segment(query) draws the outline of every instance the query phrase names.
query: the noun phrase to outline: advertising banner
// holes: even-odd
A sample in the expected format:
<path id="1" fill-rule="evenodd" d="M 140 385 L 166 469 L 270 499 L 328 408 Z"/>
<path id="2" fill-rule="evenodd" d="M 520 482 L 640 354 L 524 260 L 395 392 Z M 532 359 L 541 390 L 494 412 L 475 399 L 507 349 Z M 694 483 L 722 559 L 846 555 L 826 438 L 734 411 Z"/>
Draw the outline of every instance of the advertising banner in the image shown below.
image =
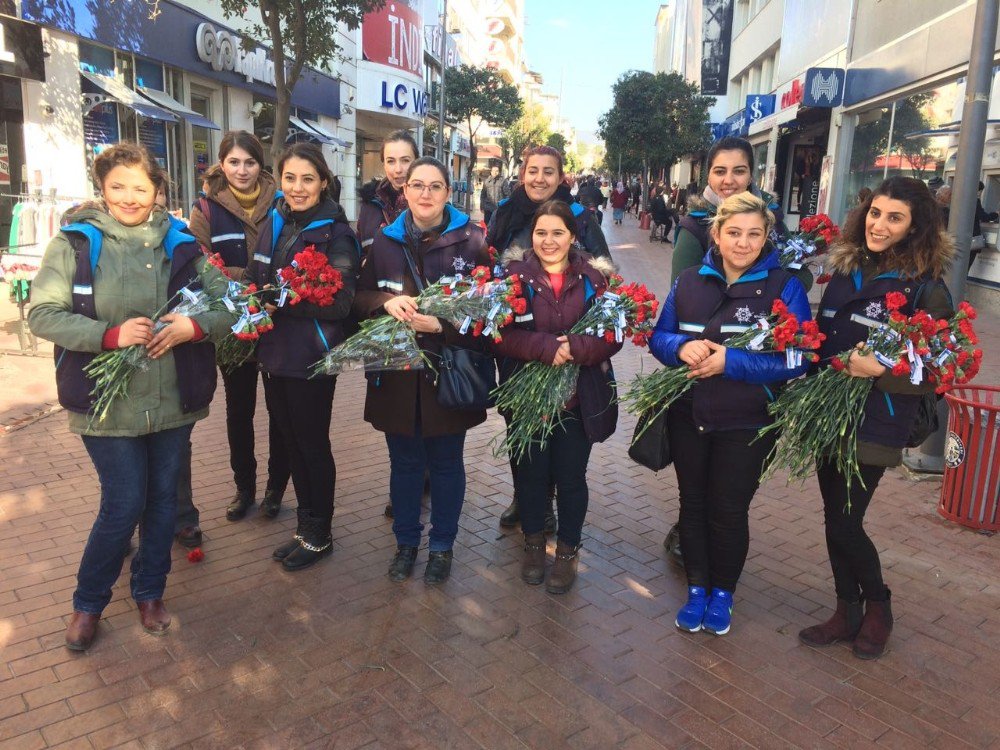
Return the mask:
<path id="1" fill-rule="evenodd" d="M 701 76 L 701 95 L 724 96 L 727 92 L 729 63 L 731 47 L 733 12 L 733 0 L 702 0 L 702 53 Z"/>
<path id="2" fill-rule="evenodd" d="M 380 10 L 365 15 L 362 24 L 362 41 L 363 59 L 369 62 L 393 68 L 398 71 L 423 78 L 423 24 L 419 11 L 398 0 L 396 2 L 388 3 Z"/>

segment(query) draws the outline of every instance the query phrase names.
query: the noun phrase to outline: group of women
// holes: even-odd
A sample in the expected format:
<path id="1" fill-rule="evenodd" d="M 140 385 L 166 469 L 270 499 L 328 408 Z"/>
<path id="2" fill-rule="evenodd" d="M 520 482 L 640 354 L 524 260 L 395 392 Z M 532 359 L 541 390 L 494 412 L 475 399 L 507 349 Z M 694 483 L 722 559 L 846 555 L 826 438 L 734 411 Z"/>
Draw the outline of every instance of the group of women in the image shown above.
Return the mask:
<path id="1" fill-rule="evenodd" d="M 486 233 L 450 204 L 450 172 L 435 159 L 418 157 L 416 145 L 406 132 L 392 134 L 382 148 L 387 177 L 362 207 L 356 233 L 329 192 L 334 180 L 316 146 L 294 144 L 275 162 L 276 185 L 262 169 L 263 149 L 252 135 L 238 131 L 224 137 L 218 173 L 195 206 L 189 231 L 154 203 L 162 171 L 142 147 L 123 143 L 100 154 L 93 169 L 103 200 L 81 208 L 51 245 L 35 283 L 30 323 L 35 333 L 56 342 L 59 393 L 74 432 L 81 434 L 101 481 L 101 507 L 84 551 L 65 642 L 72 650 L 90 647 L 136 525 L 142 528 L 130 583 L 144 629 L 161 635 L 171 623 L 163 601 L 175 524 L 197 527 L 181 499 L 192 423 L 205 416 L 215 385 L 214 349 L 235 319 L 225 311 L 186 316 L 167 312 L 155 326 L 151 316 L 192 278 L 211 291 L 228 282 L 201 251 L 219 252 L 229 275 L 267 288 L 303 247 L 314 245 L 343 276 L 344 286 L 331 306 L 268 307 L 276 327 L 260 339 L 255 362 L 223 374 L 231 461 L 237 492 L 226 517 L 238 521 L 255 502 L 254 415 L 257 371 L 262 373 L 269 418 L 269 465 L 262 515 L 275 517 L 290 474 L 297 499 L 297 533 L 272 553 L 288 571 L 307 567 L 331 552 L 336 471 L 329 436 L 336 377 L 308 378 L 307 367 L 345 338 L 345 322 L 387 314 L 411 326 L 422 349 L 432 358 L 447 344 L 493 351 L 502 383 L 528 362 L 581 366 L 577 391 L 549 442 L 511 463 L 515 498 L 501 523 L 520 523 L 525 542 L 519 575 L 558 594 L 573 587 L 589 497 L 586 474 L 591 448 L 616 430 L 611 359 L 621 345 L 568 332 L 607 286 L 612 264 L 602 232 L 590 213 L 571 201 L 559 152 L 544 146 L 525 153 L 518 188 L 498 206 Z M 701 261 L 676 272 L 649 349 L 665 365 L 687 364 L 700 383 L 668 410 L 668 429 L 680 492 L 680 532 L 689 596 L 676 615 L 677 628 L 723 635 L 730 630 L 734 595 L 749 546 L 748 510 L 772 442 L 754 440 L 783 384 L 805 371 L 772 354 L 726 349 L 726 336 L 781 299 L 802 321 L 811 318 L 804 285 L 781 266 L 769 238 L 776 218 L 750 183 L 752 153 L 741 141 L 711 154 L 707 196 L 717 196 L 692 229 L 706 241 Z M 486 411 L 445 409 L 438 403 L 432 370 L 368 372 L 364 418 L 385 435 L 390 462 L 389 498 L 396 548 L 387 573 L 396 582 L 412 576 L 423 534 L 421 499 L 429 479 L 431 502 L 425 583 L 438 585 L 449 577 L 465 491 L 464 445 L 467 431 L 486 420 Z M 831 619 L 801 632 L 800 640 L 814 646 L 850 639 L 859 658 L 881 655 L 892 627 L 889 590 L 882 581 L 878 554 L 863 528 L 864 514 L 885 467 L 897 464 L 922 392 L 860 351 L 849 360 L 848 375 L 875 379 L 858 445 L 864 483 L 849 485 L 830 462 L 817 466 L 838 606 Z M 868 336 L 855 313 L 894 290 L 937 317 L 948 314 L 951 303 L 940 280 L 952 252 L 929 193 L 920 181 L 892 177 L 851 216 L 827 266 L 834 274 L 820 305 L 824 361 Z M 463 333 L 444 320 L 420 312 L 415 299 L 427 283 L 489 263 L 491 246 L 525 290 L 526 306 L 496 345 Z M 151 361 L 105 420 L 92 421 L 85 365 L 101 350 L 143 344 Z M 544 533 L 556 525 L 552 505 L 558 509 L 555 555 L 550 561 Z"/>

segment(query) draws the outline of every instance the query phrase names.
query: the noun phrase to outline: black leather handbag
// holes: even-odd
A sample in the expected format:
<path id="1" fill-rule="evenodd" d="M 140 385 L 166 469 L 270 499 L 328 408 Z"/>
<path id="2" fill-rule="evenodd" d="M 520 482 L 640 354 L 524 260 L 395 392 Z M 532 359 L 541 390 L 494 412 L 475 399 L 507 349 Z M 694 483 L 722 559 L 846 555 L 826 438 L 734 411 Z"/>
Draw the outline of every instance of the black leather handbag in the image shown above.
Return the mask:
<path id="1" fill-rule="evenodd" d="M 628 450 L 628 454 L 631 459 L 655 472 L 659 471 L 669 466 L 672 461 L 667 425 L 667 410 L 663 410 L 650 421 L 648 412 L 640 416 L 633 435 L 633 441 Z"/>
<path id="2" fill-rule="evenodd" d="M 493 406 L 492 392 L 497 386 L 495 360 L 491 354 L 453 345 L 446 345 L 442 347 L 438 362 L 437 385 L 437 397 L 439 405 L 445 408 L 460 410 L 484 410 Z M 408 249 L 404 242 L 403 252 L 413 278 L 419 291 L 423 291 L 425 284 Z"/>
<path id="3" fill-rule="evenodd" d="M 497 387 L 495 362 L 492 356 L 481 352 L 456 346 L 445 345 L 441 351 L 437 381 L 437 397 L 439 403 L 443 408 L 469 410 L 484 410 L 495 405 L 490 393 Z"/>

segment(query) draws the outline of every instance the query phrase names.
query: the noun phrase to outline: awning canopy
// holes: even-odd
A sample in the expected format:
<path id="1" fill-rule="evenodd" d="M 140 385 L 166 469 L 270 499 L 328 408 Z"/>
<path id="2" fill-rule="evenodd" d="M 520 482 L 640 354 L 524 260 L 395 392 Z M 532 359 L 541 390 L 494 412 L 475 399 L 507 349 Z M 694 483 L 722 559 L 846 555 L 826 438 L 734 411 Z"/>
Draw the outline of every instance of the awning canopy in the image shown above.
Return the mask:
<path id="1" fill-rule="evenodd" d="M 192 110 L 162 91 L 145 87 L 139 86 L 138 91 L 154 103 L 181 117 L 194 126 L 198 126 L 221 131 L 221 127 L 211 120 Z"/>
<path id="2" fill-rule="evenodd" d="M 289 125 L 298 132 L 290 133 L 290 136 L 301 134 L 313 140 L 330 145 L 344 147 L 348 146 L 347 142 L 340 139 L 314 121 L 305 121 L 295 116 L 289 116 Z"/>
<path id="3" fill-rule="evenodd" d="M 178 122 L 178 117 L 168 110 L 156 105 L 113 78 L 81 69 L 80 74 L 115 101 L 128 107 L 142 116 L 168 122 Z"/>

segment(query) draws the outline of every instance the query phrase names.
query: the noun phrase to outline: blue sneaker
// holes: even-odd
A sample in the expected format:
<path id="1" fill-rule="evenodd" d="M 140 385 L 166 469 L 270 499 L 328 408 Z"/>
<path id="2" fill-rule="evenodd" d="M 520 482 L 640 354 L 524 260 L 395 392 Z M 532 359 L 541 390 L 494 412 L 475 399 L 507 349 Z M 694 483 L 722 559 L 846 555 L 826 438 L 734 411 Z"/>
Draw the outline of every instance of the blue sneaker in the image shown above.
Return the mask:
<path id="1" fill-rule="evenodd" d="M 713 587 L 710 600 L 705 611 L 702 624 L 705 631 L 721 636 L 729 632 L 731 625 L 731 618 L 733 607 L 733 593 Z"/>
<path id="2" fill-rule="evenodd" d="M 702 628 L 702 623 L 708 604 L 709 598 L 705 588 L 696 586 L 689 586 L 687 603 L 678 611 L 675 621 L 676 628 L 689 632 L 699 632 Z"/>

